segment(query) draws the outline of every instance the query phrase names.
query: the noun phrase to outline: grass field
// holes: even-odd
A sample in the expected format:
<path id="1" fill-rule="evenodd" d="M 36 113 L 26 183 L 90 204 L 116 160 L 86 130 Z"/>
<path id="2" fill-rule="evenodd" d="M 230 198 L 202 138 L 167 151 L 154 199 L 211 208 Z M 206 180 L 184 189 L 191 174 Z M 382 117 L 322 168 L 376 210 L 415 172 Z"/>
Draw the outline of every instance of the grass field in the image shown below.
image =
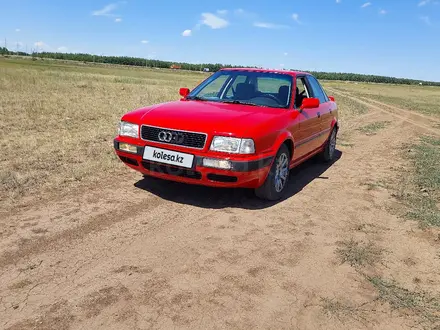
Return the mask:
<path id="1" fill-rule="evenodd" d="M 203 73 L 10 58 L 0 58 L 0 262 L 0 325 L 7 329 L 40 329 L 81 328 L 129 328 L 125 322 L 165 328 L 182 325 L 194 328 L 207 317 L 205 328 L 214 323 L 238 329 L 280 324 L 279 328 L 342 329 L 393 329 L 397 328 L 440 329 L 439 239 L 440 231 L 440 88 L 429 87 L 323 82 L 324 87 L 337 98 L 341 126 L 338 143 L 342 158 L 328 168 L 313 164 L 293 175 L 288 199 L 274 205 L 262 204 L 239 192 L 207 190 L 152 181 L 136 182 L 136 175 L 115 157 L 113 143 L 120 117 L 127 111 L 159 102 L 177 100 L 179 87 L 193 87 L 207 76 Z"/>
<path id="2" fill-rule="evenodd" d="M 424 114 L 440 117 L 440 97 L 439 88 L 435 87 L 415 85 L 397 85 L 377 84 L 334 82 L 327 82 L 326 86 L 342 91 L 355 93 L 358 96 L 371 98 L 378 101 L 408 109 Z"/>
<path id="3" fill-rule="evenodd" d="M 105 65 L 94 65 L 65 61 L 18 59 L 0 59 L 0 114 L 2 119 L 0 123 L 0 138 L 3 151 L 0 161 L 0 200 L 3 208 L 14 207 L 27 200 L 22 198 L 49 191 L 61 194 L 78 185 L 92 184 L 111 176 L 124 169 L 113 152 L 112 143 L 120 117 L 129 110 L 156 103 L 179 99 L 178 88 L 184 86 L 191 88 L 207 77 L 207 73 Z M 440 89 L 435 87 L 366 84 L 341 82 L 324 82 L 324 86 L 336 91 L 351 92 L 360 97 L 364 96 L 430 115 L 440 116 Z M 368 113 L 368 107 L 342 95 L 337 95 L 341 124 L 345 127 L 347 119 Z M 354 121 L 347 120 L 348 127 L 340 136 L 343 145 L 345 137 L 350 135 L 355 127 L 364 134 L 371 135 L 384 128 L 390 122 L 378 121 L 361 127 Z"/>
<path id="4" fill-rule="evenodd" d="M 0 114 L 2 118 L 0 125 L 0 138 L 3 151 L 0 161 L 0 198 L 3 207 L 17 206 L 27 196 L 31 196 L 39 192 L 54 191 L 61 194 L 81 182 L 85 184 L 93 183 L 113 175 L 123 168 L 114 155 L 112 144 L 120 117 L 127 111 L 146 105 L 178 99 L 178 88 L 186 86 L 191 88 L 207 77 L 207 73 L 100 65 L 90 65 L 49 60 L 11 59 L 0 59 Z M 341 96 L 340 101 L 342 122 L 346 116 L 361 114 L 367 112 L 367 108 Z"/>
<path id="5" fill-rule="evenodd" d="M 91 66 L 60 64 L 52 61 L 9 60 L 1 59 L 0 64 L 0 113 L 0 143 L 3 150 L 0 162 L 0 198 L 3 208 L 6 201 L 9 205 L 19 203 L 22 197 L 45 191 L 55 190 L 61 194 L 76 182 L 84 182 L 92 183 L 112 175 L 123 167 L 115 158 L 112 145 L 120 117 L 127 111 L 150 104 L 179 99 L 178 88 L 185 86 L 192 87 L 205 78 L 205 74 L 177 71 L 121 67 Z"/>

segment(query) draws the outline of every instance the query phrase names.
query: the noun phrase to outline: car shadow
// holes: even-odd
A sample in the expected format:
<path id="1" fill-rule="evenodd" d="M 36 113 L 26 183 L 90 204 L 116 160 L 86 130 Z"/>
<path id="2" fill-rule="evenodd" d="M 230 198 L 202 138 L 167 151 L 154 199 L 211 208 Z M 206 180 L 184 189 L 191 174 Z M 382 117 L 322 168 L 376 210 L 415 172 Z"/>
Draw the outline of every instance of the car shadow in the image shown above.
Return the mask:
<path id="1" fill-rule="evenodd" d="M 140 189 L 147 191 L 164 199 L 178 203 L 192 205 L 203 208 L 218 209 L 231 207 L 256 210 L 270 207 L 282 201 L 290 198 L 298 193 L 315 179 L 328 179 L 328 177 L 321 175 L 342 157 L 342 152 L 336 149 L 334 161 L 327 163 L 323 163 L 314 157 L 308 160 L 297 167 L 291 170 L 289 183 L 283 199 L 275 202 L 261 200 L 256 197 L 252 189 L 230 188 L 215 188 L 203 186 L 180 183 L 147 176 L 135 183 L 134 186 Z"/>

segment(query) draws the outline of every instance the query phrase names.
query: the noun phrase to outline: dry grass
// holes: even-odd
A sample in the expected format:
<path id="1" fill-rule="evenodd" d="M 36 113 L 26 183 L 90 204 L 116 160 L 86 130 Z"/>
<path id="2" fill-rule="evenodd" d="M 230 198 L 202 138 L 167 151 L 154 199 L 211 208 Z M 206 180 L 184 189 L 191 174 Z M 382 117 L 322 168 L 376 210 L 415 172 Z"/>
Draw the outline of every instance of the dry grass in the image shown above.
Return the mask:
<path id="1" fill-rule="evenodd" d="M 112 144 L 121 115 L 130 110 L 155 103 L 179 99 L 178 88 L 183 86 L 192 87 L 204 79 L 206 74 L 191 72 L 104 65 L 97 65 L 47 60 L 32 61 L 28 59 L 0 58 L 0 116 L 0 145 L 3 150 L 0 160 L 0 204 L 2 211 L 25 202 L 23 197 L 40 198 L 47 192 L 65 193 L 74 187 L 90 185 L 123 172 L 125 168 L 115 157 Z M 349 126 L 357 122 L 349 119 L 369 112 L 367 107 L 342 96 L 337 96 L 340 120 L 343 129 L 339 137 L 342 145 L 354 147 L 349 140 L 354 127 Z M 323 86 L 365 92 L 366 85 L 371 93 L 389 88 L 399 95 L 404 95 L 408 86 L 385 86 L 376 87 L 370 84 L 357 85 L 338 82 L 326 82 Z M 412 87 L 431 95 L 432 88 Z M 438 92 L 432 99 L 440 96 Z"/>
<path id="2" fill-rule="evenodd" d="M 425 137 L 418 143 L 412 146 L 411 152 L 406 153 L 411 162 L 410 175 L 400 182 L 399 193 L 396 195 L 408 206 L 409 210 L 406 215 L 409 218 L 418 221 L 422 227 L 431 226 L 440 226 L 440 211 L 439 207 L 440 195 L 440 139 Z"/>
<path id="3" fill-rule="evenodd" d="M 411 291 L 400 286 L 396 283 L 379 277 L 370 277 L 368 280 L 378 292 L 378 299 L 389 304 L 394 309 L 398 310 L 403 313 L 416 316 L 420 320 L 417 324 L 426 329 L 439 329 L 440 325 L 440 298 L 432 295 L 426 292 L 418 291 Z"/>
<path id="4" fill-rule="evenodd" d="M 383 250 L 376 245 L 376 244 L 372 242 L 366 243 L 356 241 L 352 239 L 351 240 L 345 241 L 339 243 L 340 247 L 336 251 L 341 263 L 347 263 L 354 267 L 372 266 L 376 263 L 381 260 Z"/>
<path id="5" fill-rule="evenodd" d="M 336 318 L 343 323 L 347 320 L 353 318 L 357 315 L 357 309 L 348 302 L 344 302 L 336 299 L 323 298 L 321 301 L 321 307 L 323 311 L 327 316 Z"/>
<path id="6" fill-rule="evenodd" d="M 352 119 L 361 115 L 368 113 L 369 109 L 365 104 L 360 103 L 356 102 L 349 98 L 342 95 L 335 96 L 337 105 L 338 105 L 339 121 L 343 128 L 338 134 L 338 145 L 346 147 L 354 147 L 353 143 L 350 142 L 351 136 L 357 124 L 355 120 Z M 340 86 L 344 83 L 338 82 L 337 83 L 331 82 L 324 82 L 323 85 L 329 95 L 333 95 L 326 87 L 330 87 L 334 89 L 335 86 Z"/>
<path id="7" fill-rule="evenodd" d="M 154 103 L 179 99 L 178 88 L 184 86 L 192 87 L 205 78 L 204 74 L 137 68 L 89 66 L 25 60 L 0 59 L 0 128 L 0 143 L 2 150 L 0 161 L 0 197 L 2 210 L 20 202 L 22 197 L 41 194 L 46 191 L 57 191 L 61 193 L 78 184 L 90 184 L 106 178 L 123 169 L 114 154 L 112 142 L 117 130 L 117 125 L 122 114 L 137 107 L 146 106 Z"/>
<path id="8" fill-rule="evenodd" d="M 404 85 L 395 85 L 375 84 L 361 83 L 357 84 L 353 83 L 328 82 L 328 86 L 337 90 L 353 93 L 357 95 L 413 111 L 429 115 L 440 116 L 440 88 L 432 86 Z"/>
<path id="9" fill-rule="evenodd" d="M 380 122 L 376 122 L 368 124 L 357 129 L 361 132 L 367 135 L 373 135 L 377 134 L 377 132 L 383 129 L 389 125 L 391 123 L 388 121 L 378 121 Z"/>

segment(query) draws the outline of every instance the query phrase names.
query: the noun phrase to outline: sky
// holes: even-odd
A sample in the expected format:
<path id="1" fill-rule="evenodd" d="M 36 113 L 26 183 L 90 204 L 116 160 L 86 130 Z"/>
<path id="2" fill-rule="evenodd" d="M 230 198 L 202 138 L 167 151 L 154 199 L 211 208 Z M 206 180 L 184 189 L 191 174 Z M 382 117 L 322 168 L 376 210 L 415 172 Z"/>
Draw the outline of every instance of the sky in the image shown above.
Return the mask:
<path id="1" fill-rule="evenodd" d="M 0 0 L 0 46 L 6 45 L 11 50 L 27 50 L 92 53 L 106 55 L 118 55 L 197 63 L 215 63 L 317 71 L 360 73 L 440 81 L 440 0 L 221 0 L 200 1 L 138 0 L 117 1 L 101 0 L 13 0 Z"/>

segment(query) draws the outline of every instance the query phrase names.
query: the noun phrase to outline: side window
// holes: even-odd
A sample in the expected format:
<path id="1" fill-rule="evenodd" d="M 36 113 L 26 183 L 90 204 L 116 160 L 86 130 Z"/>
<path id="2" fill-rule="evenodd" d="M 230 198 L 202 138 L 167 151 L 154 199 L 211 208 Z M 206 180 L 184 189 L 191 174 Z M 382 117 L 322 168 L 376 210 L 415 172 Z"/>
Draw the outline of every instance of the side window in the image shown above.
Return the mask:
<path id="1" fill-rule="evenodd" d="M 295 108 L 300 108 L 301 105 L 304 98 L 309 98 L 310 96 L 304 77 L 297 77 L 296 81 L 296 85 L 295 104 Z"/>
<path id="2" fill-rule="evenodd" d="M 234 90 L 235 92 L 237 84 L 241 83 L 245 83 L 247 79 L 247 76 L 244 75 L 240 75 L 236 77 L 235 78 L 233 82 L 228 88 L 226 95 L 227 98 L 230 98 L 234 96 L 233 91 Z"/>
<path id="3" fill-rule="evenodd" d="M 316 78 L 312 76 L 308 76 L 307 78 L 311 86 L 313 94 L 313 96 L 319 99 L 321 104 L 322 103 L 328 102 L 329 99 L 323 90 Z"/>
<path id="4" fill-rule="evenodd" d="M 314 77 L 312 77 L 316 82 L 324 96 L 325 100 L 325 102 L 328 102 L 330 100 L 327 95 L 324 89 L 317 79 Z"/>

